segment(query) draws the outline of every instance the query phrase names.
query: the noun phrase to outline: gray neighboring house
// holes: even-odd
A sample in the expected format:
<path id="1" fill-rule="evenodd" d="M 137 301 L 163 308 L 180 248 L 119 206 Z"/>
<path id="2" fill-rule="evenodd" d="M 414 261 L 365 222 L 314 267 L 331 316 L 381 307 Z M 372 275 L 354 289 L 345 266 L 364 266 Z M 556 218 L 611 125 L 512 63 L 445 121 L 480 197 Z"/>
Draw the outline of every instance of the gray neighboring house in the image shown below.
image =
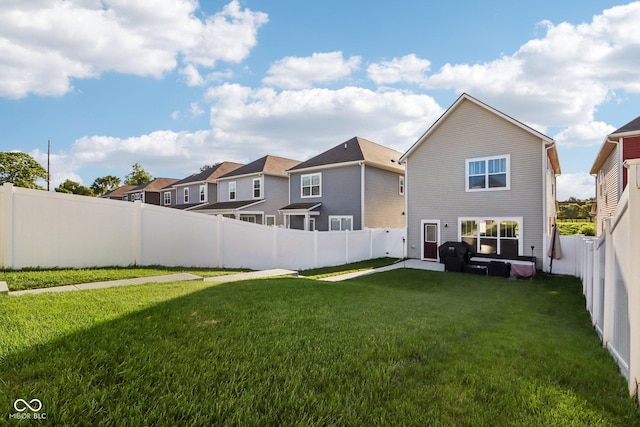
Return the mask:
<path id="1" fill-rule="evenodd" d="M 283 225 L 283 217 L 278 213 L 278 209 L 286 203 L 288 198 L 288 176 L 285 171 L 299 163 L 299 161 L 275 156 L 267 155 L 217 178 L 217 197 L 216 201 L 192 208 L 191 211 L 215 215 L 221 215 L 249 222 L 268 225 Z"/>
<path id="2" fill-rule="evenodd" d="M 289 175 L 290 195 L 289 204 L 281 208 L 280 212 L 285 215 L 287 227 L 295 229 L 330 231 L 388 227 L 393 228 L 404 228 L 404 168 L 399 162 L 402 153 L 359 137 L 354 137 L 288 170 Z"/>
<path id="3" fill-rule="evenodd" d="M 210 168 L 180 180 L 163 189 L 163 205 L 169 207 L 185 210 L 189 210 L 201 205 L 217 202 L 217 179 L 226 174 L 243 166 L 243 164 L 225 161 Z"/>
<path id="4" fill-rule="evenodd" d="M 162 205 L 161 196 L 162 190 L 166 187 L 174 183 L 179 180 L 175 178 L 156 178 L 145 184 L 140 185 L 124 193 L 126 197 L 122 199 L 133 202 L 139 200 L 143 203 L 158 205 Z"/>
<path id="5" fill-rule="evenodd" d="M 541 268 L 546 251 L 544 243 L 556 218 L 556 178 L 561 172 L 555 144 L 552 139 L 472 97 L 464 93 L 417 141 L 400 159 L 406 165 L 407 217 L 407 251 L 409 257 L 432 261 L 439 260 L 438 245 L 448 241 L 464 241 L 472 245 L 476 252 L 506 257 L 535 256 L 537 268 Z"/>

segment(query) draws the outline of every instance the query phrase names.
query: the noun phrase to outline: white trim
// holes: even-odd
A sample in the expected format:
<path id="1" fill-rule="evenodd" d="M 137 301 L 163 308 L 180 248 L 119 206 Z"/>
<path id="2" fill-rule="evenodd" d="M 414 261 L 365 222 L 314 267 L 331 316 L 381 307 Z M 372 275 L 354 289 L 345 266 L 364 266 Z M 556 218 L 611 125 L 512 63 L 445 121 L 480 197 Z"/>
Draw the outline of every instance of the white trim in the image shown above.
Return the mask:
<path id="1" fill-rule="evenodd" d="M 510 154 L 504 154 L 504 155 L 470 158 L 465 159 L 465 192 L 501 191 L 510 190 L 511 173 L 510 164 Z M 488 161 L 502 159 L 506 159 L 506 187 L 496 187 L 492 188 L 488 187 L 489 183 L 489 178 Z M 472 162 L 481 162 L 481 161 L 485 162 L 485 187 L 476 189 L 469 188 L 469 164 Z"/>
<path id="2" fill-rule="evenodd" d="M 300 194 L 301 198 L 317 198 L 322 197 L 322 172 L 316 172 L 318 173 L 313 173 L 300 175 Z M 316 195 L 312 194 L 313 185 L 312 182 L 312 177 L 317 175 L 319 178 L 319 185 L 318 183 L 319 190 L 319 194 Z M 303 182 L 305 177 L 310 177 L 310 195 L 304 196 L 304 189 Z"/>
<path id="3" fill-rule="evenodd" d="M 200 184 L 198 187 L 198 198 L 201 203 L 206 202 L 207 202 L 208 197 L 207 196 L 207 185 L 205 184 Z"/>
<path id="4" fill-rule="evenodd" d="M 251 182 L 252 188 L 251 187 L 252 197 L 254 199 L 261 199 L 263 194 L 263 181 L 262 177 L 257 177 L 259 178 L 253 178 Z M 258 190 L 259 190 L 259 194 L 256 198 L 255 192 L 256 188 L 255 187 L 255 182 L 258 181 L 259 185 Z"/>
<path id="5" fill-rule="evenodd" d="M 328 231 L 344 231 L 342 228 L 342 221 L 340 221 L 340 230 L 332 230 L 331 227 L 331 223 L 332 219 L 341 219 L 339 220 L 346 219 L 350 219 L 351 223 L 351 227 L 350 230 L 353 231 L 354 229 L 353 215 L 329 215 L 328 218 Z"/>
<path id="6" fill-rule="evenodd" d="M 405 181 L 406 183 L 405 176 L 403 175 L 399 175 L 398 178 L 399 178 L 398 183 L 398 194 L 404 196 L 405 194 Z"/>
<path id="7" fill-rule="evenodd" d="M 163 205 L 166 206 L 170 206 L 171 204 L 171 191 L 166 191 L 164 192 L 163 193 Z M 167 204 L 167 195 L 169 196 L 168 199 L 169 199 Z"/>
<path id="8" fill-rule="evenodd" d="M 437 239 L 436 246 L 439 247 L 441 243 L 441 224 L 440 220 L 436 220 L 423 219 L 421 222 L 421 229 L 420 234 L 421 238 L 420 243 L 420 256 L 421 260 L 428 261 L 439 261 L 439 254 L 436 250 L 436 258 L 434 259 L 429 258 L 425 258 L 424 251 L 425 235 L 424 237 L 424 228 L 425 224 L 436 224 L 437 228 Z"/>
<path id="9" fill-rule="evenodd" d="M 230 181 L 228 185 L 228 200 L 231 201 L 235 201 L 237 198 L 237 182 L 235 181 Z M 231 196 L 232 190 L 231 192 L 231 187 L 233 184 L 233 199 Z"/>
<path id="10" fill-rule="evenodd" d="M 497 216 L 476 216 L 472 217 L 458 217 L 457 222 L 457 240 L 462 241 L 461 221 L 474 221 L 478 222 L 483 221 L 496 221 L 498 228 L 498 234 L 496 237 L 498 247 L 495 249 L 500 255 L 501 253 L 500 241 L 501 239 L 499 231 L 500 223 L 503 221 L 514 221 L 518 222 L 518 230 L 519 234 L 518 241 L 518 256 L 523 256 L 524 252 L 524 224 L 523 217 Z M 479 245 L 481 238 L 478 233 L 476 236 Z M 473 249 L 480 255 L 480 252 L 477 247 Z"/>
<path id="11" fill-rule="evenodd" d="M 189 202 L 190 194 L 189 187 L 185 187 L 183 190 L 183 204 L 188 204 Z"/>
<path id="12" fill-rule="evenodd" d="M 271 224 L 271 226 L 275 226 L 276 224 L 276 215 L 265 215 L 264 218 L 264 224 L 269 226 L 268 222 L 269 218 L 273 218 L 273 224 Z"/>

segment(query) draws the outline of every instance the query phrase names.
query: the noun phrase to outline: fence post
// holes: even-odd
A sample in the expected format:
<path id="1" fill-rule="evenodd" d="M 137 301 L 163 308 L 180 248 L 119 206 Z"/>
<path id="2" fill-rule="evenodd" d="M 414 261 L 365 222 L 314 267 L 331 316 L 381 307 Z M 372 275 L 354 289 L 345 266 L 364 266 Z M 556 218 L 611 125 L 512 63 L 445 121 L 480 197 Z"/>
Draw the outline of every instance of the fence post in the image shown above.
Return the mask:
<path id="1" fill-rule="evenodd" d="M 638 175 L 638 168 L 640 165 L 640 159 L 633 159 L 624 162 L 624 167 L 628 169 L 628 212 L 630 223 L 629 235 L 630 243 L 628 248 L 630 257 L 627 287 L 628 297 L 628 308 L 630 329 L 629 358 L 629 390 L 631 395 L 635 395 L 640 400 L 638 385 L 640 378 L 640 330 L 636 329 L 640 327 L 640 264 L 633 254 L 637 253 L 637 249 L 640 244 L 640 178 Z"/>
<path id="2" fill-rule="evenodd" d="M 133 216 L 132 231 L 133 247 L 133 251 L 134 265 L 143 265 L 143 258 L 142 260 L 143 252 L 143 241 L 142 237 L 143 233 L 142 204 L 138 199 L 132 203 Z"/>
<path id="3" fill-rule="evenodd" d="M 4 183 L 2 186 L 2 192 L 0 195 L 0 208 L 2 209 L 0 212 L 0 267 L 3 269 L 13 269 L 13 231 L 14 227 L 13 220 L 13 213 L 14 209 L 13 205 L 14 201 L 13 194 L 13 185 L 10 183 Z"/>

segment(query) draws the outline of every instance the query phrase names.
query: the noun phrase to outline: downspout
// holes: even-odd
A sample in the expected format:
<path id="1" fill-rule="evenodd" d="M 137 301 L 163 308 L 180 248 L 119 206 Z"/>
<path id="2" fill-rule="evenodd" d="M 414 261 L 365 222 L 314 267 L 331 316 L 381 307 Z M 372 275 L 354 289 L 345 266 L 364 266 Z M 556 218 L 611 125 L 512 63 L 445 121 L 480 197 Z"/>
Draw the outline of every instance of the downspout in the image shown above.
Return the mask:
<path id="1" fill-rule="evenodd" d="M 366 163 L 362 162 L 360 163 L 361 169 L 361 225 L 360 229 L 363 230 L 365 229 L 365 164 Z"/>
<path id="2" fill-rule="evenodd" d="M 544 271 L 545 260 L 544 262 L 545 254 L 545 249 L 547 246 L 547 242 L 544 237 L 548 235 L 549 226 L 548 205 L 548 197 L 547 176 L 549 168 L 549 150 L 555 147 L 555 142 L 548 145 L 543 144 L 543 188 L 543 202 L 542 204 L 543 208 L 543 247 L 540 249 L 542 254 L 541 258 L 542 268 Z M 557 199 L 557 181 L 556 183 L 554 193 L 554 206 Z M 554 175 L 555 177 L 555 171 L 553 171 Z M 524 247 L 523 252 L 524 254 Z"/>

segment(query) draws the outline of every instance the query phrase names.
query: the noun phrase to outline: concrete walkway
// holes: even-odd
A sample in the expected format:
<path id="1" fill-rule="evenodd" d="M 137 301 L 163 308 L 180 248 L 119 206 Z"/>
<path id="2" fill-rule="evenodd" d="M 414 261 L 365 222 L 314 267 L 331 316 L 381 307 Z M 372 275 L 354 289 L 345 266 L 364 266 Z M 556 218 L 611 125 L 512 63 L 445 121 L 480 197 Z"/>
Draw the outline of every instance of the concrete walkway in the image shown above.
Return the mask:
<path id="1" fill-rule="evenodd" d="M 151 283 L 161 283 L 181 281 L 199 281 L 223 283 L 262 278 L 285 276 L 298 276 L 296 271 L 281 269 L 265 270 L 231 274 L 204 278 L 190 273 L 180 273 L 157 276 L 153 276 L 72 285 L 8 292 L 9 295 L 16 296 L 22 295 L 95 289 Z M 444 265 L 439 263 L 422 261 L 412 259 L 396 263 L 391 265 L 369 270 L 355 272 L 323 278 L 319 280 L 330 282 L 336 282 L 350 279 L 356 277 L 402 268 L 408 268 L 438 271 L 444 271 Z M 7 293 L 8 289 L 5 282 L 0 282 L 0 293 Z"/>
<path id="2" fill-rule="evenodd" d="M 332 276 L 320 279 L 321 280 L 329 282 L 336 282 L 350 279 L 356 277 L 392 270 L 402 268 L 407 268 L 437 271 L 444 271 L 444 264 L 413 259 L 407 260 L 390 265 L 374 269 L 354 272 L 335 276 Z"/>
<path id="3" fill-rule="evenodd" d="M 221 283 L 268 277 L 273 277 L 287 275 L 297 275 L 297 272 L 281 269 L 276 269 L 272 270 L 256 271 L 244 273 L 239 273 L 205 278 L 189 273 L 180 273 L 157 276 L 152 276 L 90 283 L 26 290 L 8 292 L 9 295 L 16 296 L 30 294 L 36 294 L 56 292 L 62 292 L 93 289 L 99 289 L 120 286 L 134 285 L 148 283 L 161 283 L 181 281 L 196 281 L 217 282 Z"/>

